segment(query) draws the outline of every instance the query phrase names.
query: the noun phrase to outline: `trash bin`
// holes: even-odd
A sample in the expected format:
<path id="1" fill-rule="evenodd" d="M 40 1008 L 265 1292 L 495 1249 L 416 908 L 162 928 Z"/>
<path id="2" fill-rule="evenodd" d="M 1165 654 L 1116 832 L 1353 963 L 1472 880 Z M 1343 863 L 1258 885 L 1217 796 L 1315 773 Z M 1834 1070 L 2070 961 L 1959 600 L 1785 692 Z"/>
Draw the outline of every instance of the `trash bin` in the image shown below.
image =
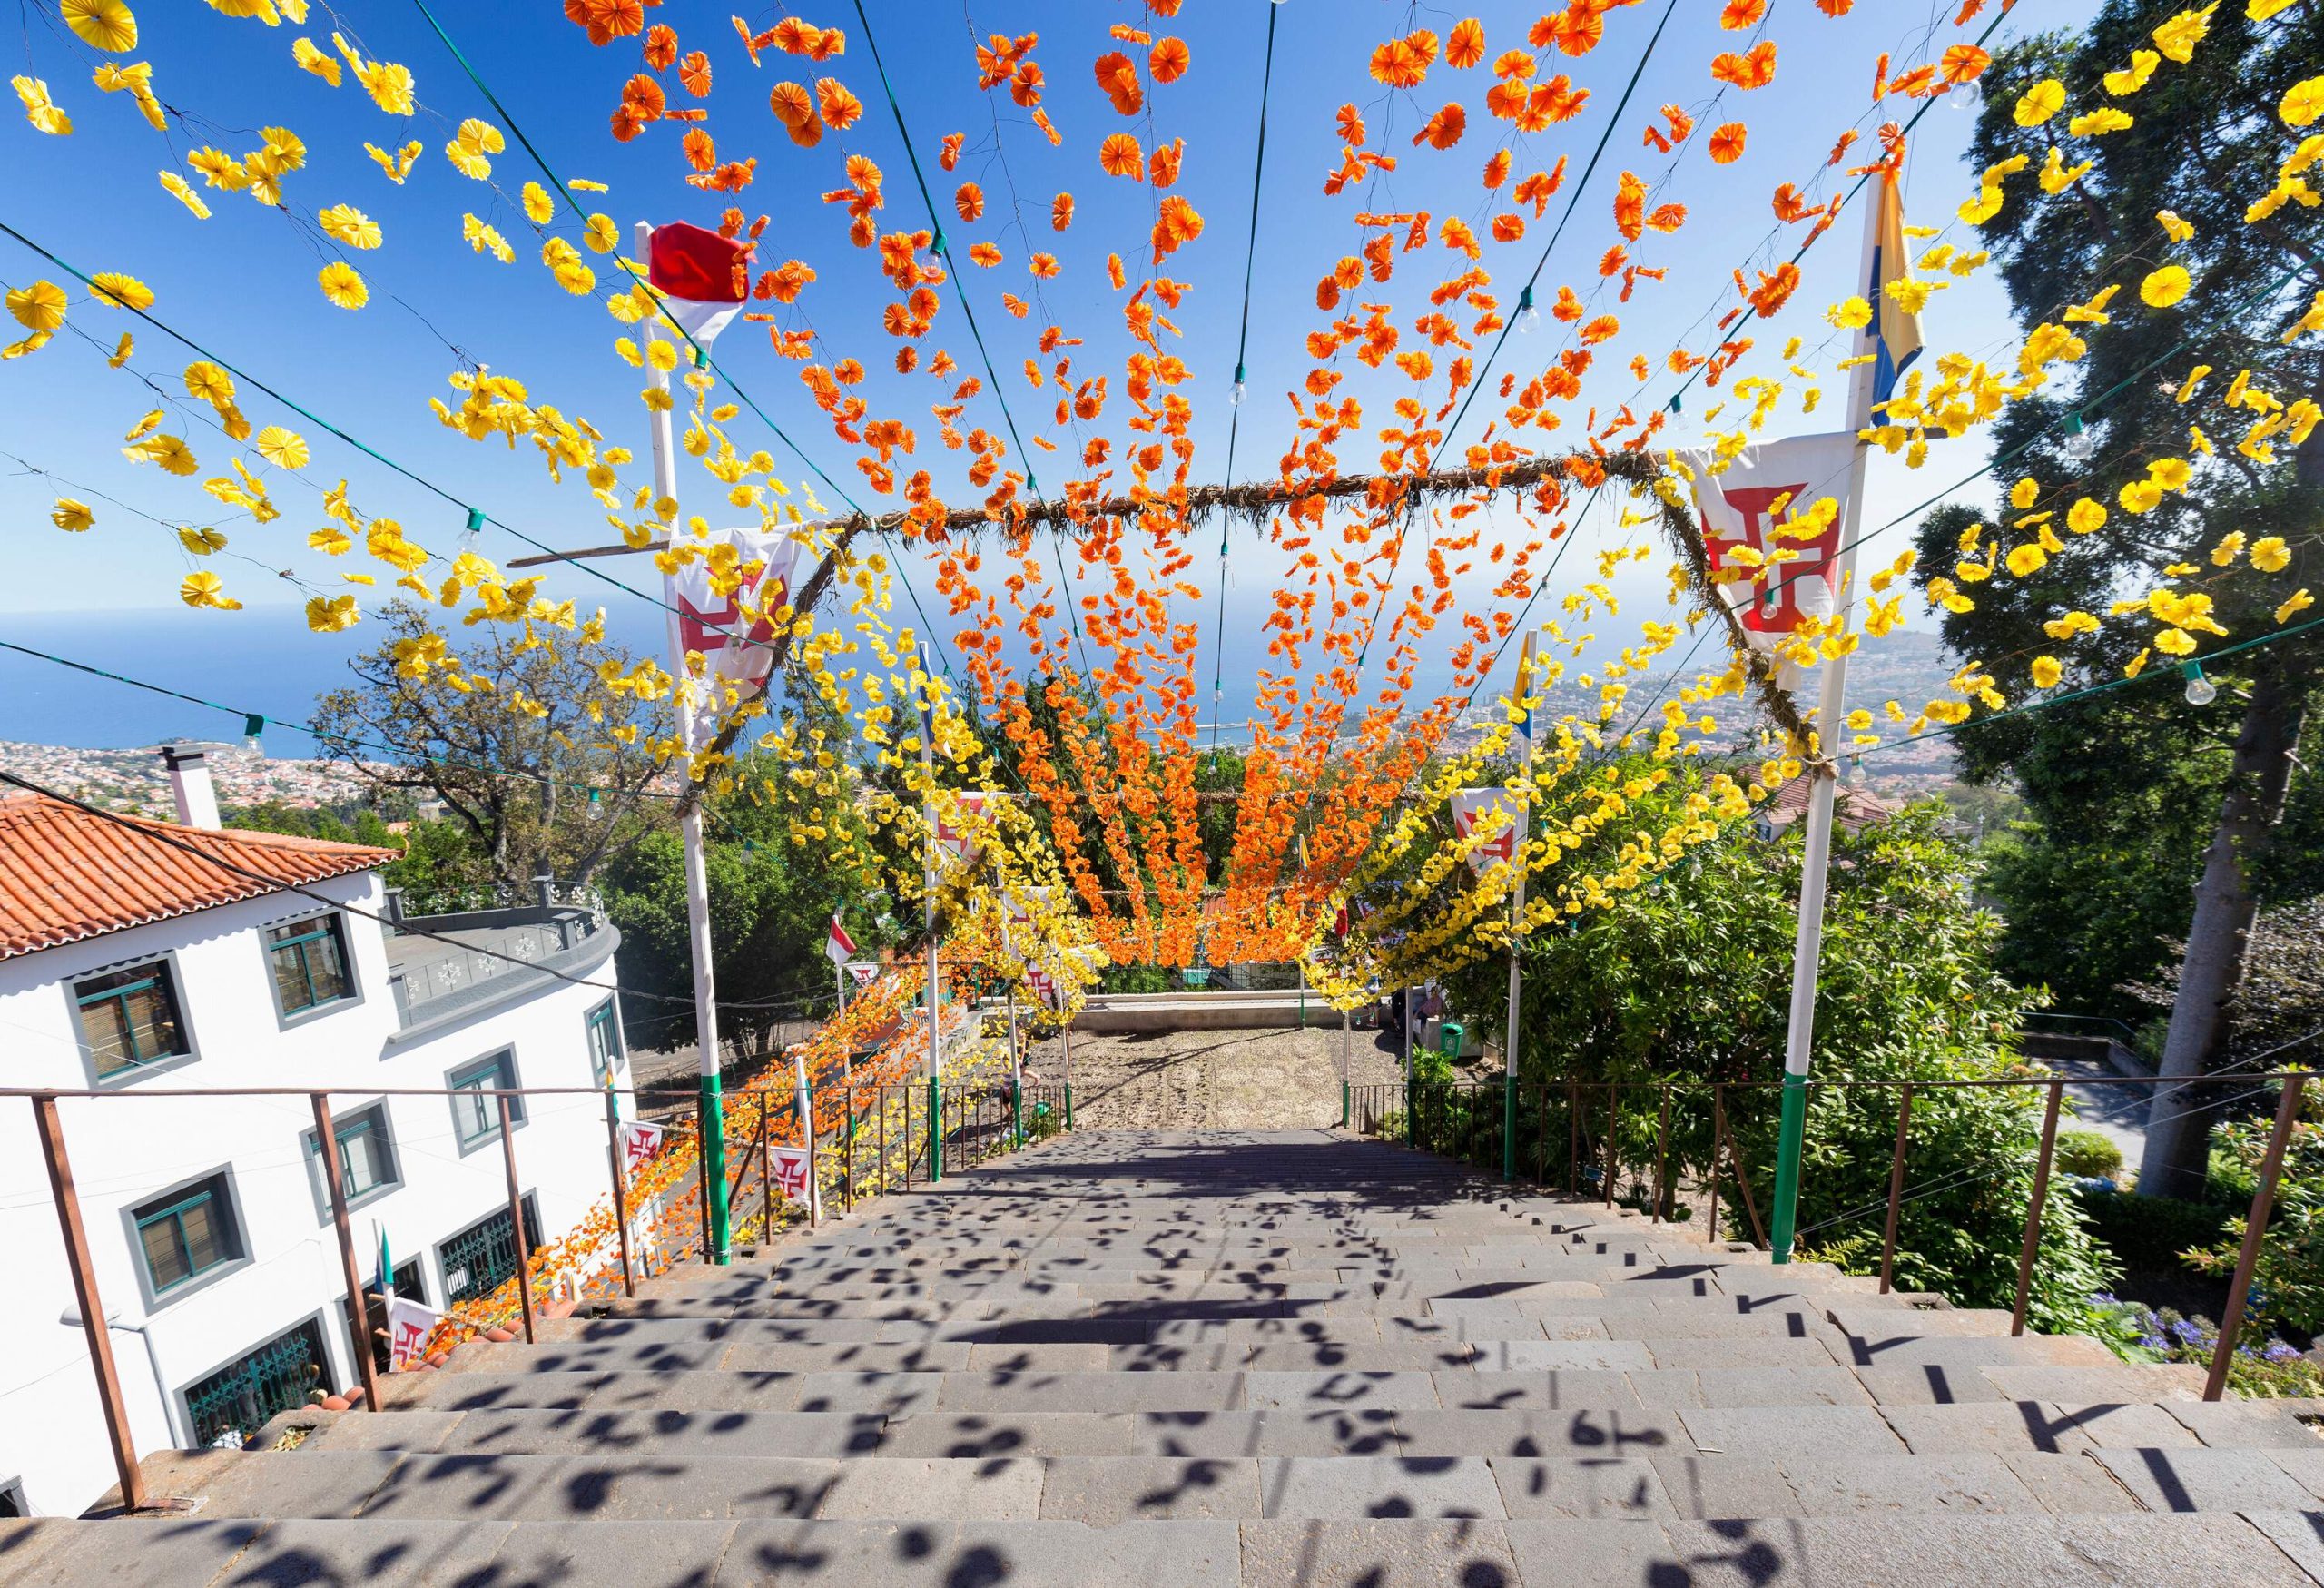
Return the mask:
<path id="1" fill-rule="evenodd" d="M 1438 1034 L 1439 1051 L 1448 1058 L 1456 1059 L 1462 1054 L 1465 1040 L 1465 1027 L 1459 1022 L 1441 1021 Z"/>

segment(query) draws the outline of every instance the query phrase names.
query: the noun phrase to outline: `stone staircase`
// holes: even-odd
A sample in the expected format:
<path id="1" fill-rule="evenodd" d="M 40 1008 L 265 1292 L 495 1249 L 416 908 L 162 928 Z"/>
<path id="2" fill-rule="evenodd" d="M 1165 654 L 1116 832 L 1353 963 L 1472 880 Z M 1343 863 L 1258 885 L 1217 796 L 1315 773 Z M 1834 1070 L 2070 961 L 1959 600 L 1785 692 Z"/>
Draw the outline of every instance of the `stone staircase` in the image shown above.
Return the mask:
<path id="1" fill-rule="evenodd" d="M 2006 1316 L 1874 1294 L 1868 1282 L 1722 1246 L 1584 1203 L 1513 1194 L 1449 1162 L 1324 1131 L 1260 1133 L 1083 1132 L 859 1209 L 728 1268 L 676 1271 L 604 1317 L 547 1324 L 538 1346 L 469 1344 L 442 1371 L 395 1378 L 382 1413 L 286 1415 L 251 1452 L 156 1455 L 146 1464 L 153 1491 L 195 1501 L 191 1516 L 0 1524 L 0 1583 L 132 1588 L 385 1584 L 399 1588 L 694 1588 L 801 1583 L 912 1588 L 1544 1588 L 1544 1584 L 2299 1583 L 2324 1581 L 2324 1446 L 2292 1403 L 2201 1404 L 2191 1370 L 2129 1366 L 2082 1337 L 2008 1337 Z"/>

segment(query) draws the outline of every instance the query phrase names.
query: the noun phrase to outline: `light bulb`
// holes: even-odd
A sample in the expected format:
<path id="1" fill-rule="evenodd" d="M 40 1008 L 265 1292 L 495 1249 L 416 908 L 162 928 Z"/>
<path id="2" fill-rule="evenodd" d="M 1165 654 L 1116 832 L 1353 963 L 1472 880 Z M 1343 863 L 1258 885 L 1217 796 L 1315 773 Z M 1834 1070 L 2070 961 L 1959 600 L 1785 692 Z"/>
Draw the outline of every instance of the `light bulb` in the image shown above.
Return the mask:
<path id="1" fill-rule="evenodd" d="M 2061 447 L 2062 455 L 2076 464 L 2087 462 L 2095 453 L 2096 446 L 2094 439 L 2089 436 L 2082 414 L 2075 412 L 2068 416 L 2065 421 L 2066 437 Z"/>
<path id="2" fill-rule="evenodd" d="M 2217 698 L 2218 689 L 2205 676 L 2199 662 L 2190 661 L 2182 665 L 2182 671 L 2187 680 L 2184 696 L 2189 705 L 2201 707 L 2211 704 Z"/>
<path id="3" fill-rule="evenodd" d="M 1541 315 L 1539 310 L 1529 303 L 1521 311 L 1516 321 L 1516 330 L 1521 334 L 1531 334 L 1537 330 L 1541 322 Z"/>
<path id="4" fill-rule="evenodd" d="M 1230 395 L 1230 405 L 1239 407 L 1244 401 L 1246 395 L 1246 383 L 1238 378 L 1233 384 Z"/>
<path id="5" fill-rule="evenodd" d="M 1955 113 L 1965 113 L 1975 110 L 1979 103 L 1980 94 L 1974 83 L 1962 83 L 1945 97 L 1947 106 Z"/>
<path id="6" fill-rule="evenodd" d="M 247 752 L 255 755 L 264 755 L 261 736 L 265 722 L 263 715 L 246 713 L 243 727 L 243 747 Z"/>
<path id="7" fill-rule="evenodd" d="M 586 819 L 593 822 L 601 821 L 604 815 L 599 791 L 592 788 L 585 810 Z"/>

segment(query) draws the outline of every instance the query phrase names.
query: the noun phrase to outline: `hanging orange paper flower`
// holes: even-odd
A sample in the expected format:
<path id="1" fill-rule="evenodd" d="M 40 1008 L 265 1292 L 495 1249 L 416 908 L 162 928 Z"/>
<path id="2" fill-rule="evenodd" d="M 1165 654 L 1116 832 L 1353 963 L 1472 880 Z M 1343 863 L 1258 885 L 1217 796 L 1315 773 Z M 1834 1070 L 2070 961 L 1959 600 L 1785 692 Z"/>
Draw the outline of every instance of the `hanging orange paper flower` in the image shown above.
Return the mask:
<path id="1" fill-rule="evenodd" d="M 1149 56 L 1148 69 L 1155 81 L 1165 84 L 1175 83 L 1186 74 L 1190 64 L 1190 51 L 1184 40 L 1175 37 L 1165 37 L 1155 44 Z"/>
<path id="2" fill-rule="evenodd" d="M 1744 154 L 1748 140 L 1748 128 L 1744 123 L 1731 122 L 1721 125 L 1711 133 L 1709 146 L 1710 157 L 1718 164 L 1732 163 Z"/>

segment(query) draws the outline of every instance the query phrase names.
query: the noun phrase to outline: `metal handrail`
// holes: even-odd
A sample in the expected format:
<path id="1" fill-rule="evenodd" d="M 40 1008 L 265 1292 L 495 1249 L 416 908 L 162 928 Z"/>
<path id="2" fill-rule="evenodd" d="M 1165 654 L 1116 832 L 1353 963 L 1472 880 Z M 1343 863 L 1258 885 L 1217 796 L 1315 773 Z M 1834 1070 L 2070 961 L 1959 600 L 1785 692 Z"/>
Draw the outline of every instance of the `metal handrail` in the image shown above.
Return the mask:
<path id="1" fill-rule="evenodd" d="M 1722 1182 L 1733 1183 L 1760 1248 L 1767 1245 L 1748 1174 L 1727 1120 L 1727 1094 L 1780 1089 L 1781 1080 L 1712 1081 L 1674 1077 L 1630 1080 L 1570 1078 L 1555 1081 L 1516 1082 L 1515 1106 L 1506 1106 L 1508 1080 L 1416 1080 L 1343 1087 L 1343 1125 L 1360 1135 L 1402 1135 L 1407 1145 L 1488 1168 L 1504 1161 L 1499 1136 L 1508 1119 L 1533 1119 L 1532 1177 L 1538 1189 L 1551 1186 L 1550 1120 L 1559 1100 L 1569 1142 L 1561 1163 L 1566 1194 L 1577 1197 L 1593 1179 L 1613 1207 L 1623 1166 L 1620 1149 L 1623 1092 L 1647 1090 L 1657 1119 L 1650 1218 L 1659 1225 L 1669 1206 L 1669 1153 L 1673 1104 L 1709 1093 L 1712 1146 L 1707 1180 L 1710 1237 L 1718 1240 L 1718 1204 Z M 1917 1093 L 1965 1088 L 2042 1088 L 2043 1116 L 2018 1266 L 2010 1333 L 2023 1335 L 2050 1186 L 2066 1077 L 2044 1071 L 2016 1076 L 1925 1080 L 1814 1080 L 1808 1090 L 1885 1090 L 1897 1093 L 1897 1122 L 1886 1198 L 1827 1220 L 1843 1223 L 1886 1208 L 1878 1292 L 1892 1289 L 1900 1214 L 1907 1195 L 1906 1173 L 1913 1100 Z M 2204 1399 L 2221 1398 L 2246 1311 L 2252 1274 L 2274 1202 L 2302 1090 L 2312 1072 L 2297 1070 L 2212 1072 L 2198 1077 L 2112 1075 L 2073 1078 L 2075 1085 L 2169 1086 L 2184 1090 L 2229 1083 L 2250 1088 L 2208 1108 L 2221 1107 L 2279 1088 L 2275 1124 L 2263 1161 L 2209 1370 Z M 1605 1123 L 1600 1148 L 1590 1150 L 1592 1118 Z M 1585 1105 L 1603 1093 L 1603 1110 Z"/>
<path id="2" fill-rule="evenodd" d="M 58 1105 L 64 1100 L 305 1098 L 311 1108 L 346 1298 L 347 1324 L 365 1409 L 379 1409 L 367 1299 L 338 1157 L 330 1088 L 268 1087 L 117 1089 L 0 1086 L 0 1098 L 30 1101 L 54 1205 L 125 1511 L 162 1510 L 149 1502 L 127 1416 Z M 497 1116 L 517 1263 L 517 1287 L 524 1340 L 534 1344 L 537 1327 L 513 1128 L 512 1099 L 598 1096 L 605 1099 L 607 1162 L 624 1292 L 635 1297 L 635 1284 L 618 1099 L 682 1091 L 695 1098 L 695 1131 L 703 1129 L 704 1100 L 690 1084 L 649 1084 L 488 1088 L 409 1087 L 342 1089 L 368 1099 L 418 1097 L 490 1099 Z M 887 1192 L 886 1104 L 900 1090 L 908 1110 L 915 1094 L 936 1096 L 940 1115 L 958 1119 L 944 1133 L 961 1143 L 970 1168 L 1028 1142 L 994 1109 L 1012 1083 L 930 1087 L 923 1082 L 886 1083 L 874 1088 L 880 1135 L 880 1190 Z M 759 1131 L 741 1156 L 736 1192 L 743 1189 L 756 1153 L 764 1189 L 764 1235 L 773 1237 L 776 1193 L 767 1122 L 782 1108 L 798 1115 L 796 1088 L 769 1076 L 763 1083 L 720 1093 L 721 1104 L 758 1098 Z M 846 1207 L 870 1188 L 870 1176 L 856 1178 L 853 1142 L 858 1128 L 852 1087 L 842 1100 L 842 1121 L 819 1129 L 811 1092 L 806 1131 L 811 1188 L 820 1188 L 820 1161 L 828 1144 L 842 1152 L 841 1193 Z M 1070 1083 L 1024 1088 L 1026 1100 L 1061 1103 L 1065 1129 L 1071 1127 Z M 819 1198 L 810 1197 L 811 1218 L 820 1217 Z"/>

